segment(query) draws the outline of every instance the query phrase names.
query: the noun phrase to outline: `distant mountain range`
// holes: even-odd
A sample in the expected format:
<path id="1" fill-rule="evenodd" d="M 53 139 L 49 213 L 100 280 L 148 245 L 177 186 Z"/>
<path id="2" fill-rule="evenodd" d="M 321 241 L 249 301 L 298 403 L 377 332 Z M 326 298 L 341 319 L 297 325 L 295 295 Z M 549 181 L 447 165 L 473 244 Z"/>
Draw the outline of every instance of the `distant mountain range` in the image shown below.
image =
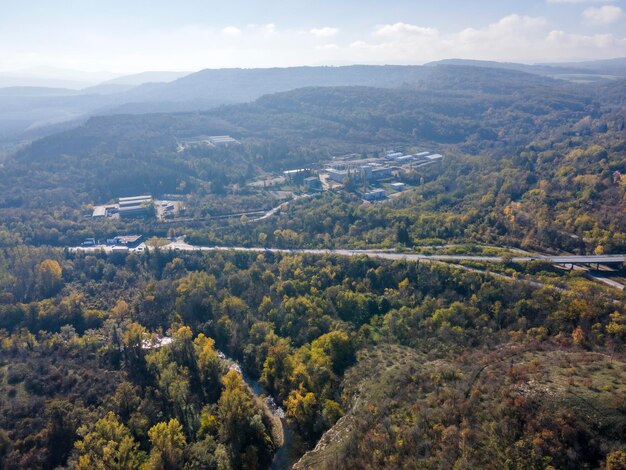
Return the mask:
<path id="1" fill-rule="evenodd" d="M 36 82 L 28 82 L 29 86 L 16 86 L 1 88 L 4 77 L 0 73 L 0 148 L 6 148 L 74 126 L 93 115 L 132 114 L 207 110 L 220 105 L 252 101 L 263 95 L 312 86 L 365 86 L 387 88 L 418 84 L 431 76 L 433 69 L 439 66 L 464 66 L 511 70 L 553 78 L 579 82 L 598 82 L 626 76 L 626 58 L 608 60 L 563 64 L 541 64 L 533 65 L 454 59 L 431 63 L 421 66 L 378 66 L 360 65 L 337 67 L 305 67 L 254 69 L 208 69 L 193 73 L 181 72 L 148 72 L 122 77 L 116 77 L 96 85 L 77 90 L 60 86 L 51 87 L 33 86 Z M 19 78 L 13 75 L 14 82 Z"/>
<path id="2" fill-rule="evenodd" d="M 426 64 L 426 66 L 441 65 L 460 65 L 507 69 L 514 70 L 568 80 L 582 82 L 590 82 L 609 79 L 615 77 L 626 77 L 626 58 L 617 58 L 615 59 L 582 62 L 562 63 L 550 63 L 529 65 L 525 64 L 459 59 L 449 59 Z"/>

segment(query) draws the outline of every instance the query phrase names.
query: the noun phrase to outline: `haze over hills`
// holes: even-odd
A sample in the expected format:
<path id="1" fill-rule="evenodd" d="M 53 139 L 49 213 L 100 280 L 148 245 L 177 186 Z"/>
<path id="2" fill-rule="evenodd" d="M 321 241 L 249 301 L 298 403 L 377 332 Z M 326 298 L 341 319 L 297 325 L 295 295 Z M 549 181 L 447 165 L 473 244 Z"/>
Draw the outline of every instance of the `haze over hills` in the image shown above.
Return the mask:
<path id="1" fill-rule="evenodd" d="M 168 83 L 191 73 L 191 72 L 152 71 L 151 71 L 130 75 L 126 75 L 112 79 L 82 90 L 83 93 L 109 94 L 125 92 L 143 84 L 154 83 Z"/>
<path id="2" fill-rule="evenodd" d="M 615 58 L 617 59 L 564 63 L 550 63 L 528 64 L 461 59 L 448 59 L 429 63 L 424 65 L 429 66 L 444 64 L 445 65 L 464 65 L 482 67 L 517 70 L 529 73 L 543 75 L 561 79 L 584 82 L 599 81 L 612 77 L 626 77 L 626 58 Z"/>
<path id="3" fill-rule="evenodd" d="M 31 67 L 24 69 L 16 70 L 0 71 L 0 87 L 21 86 L 56 87 L 62 88 L 79 89 L 95 85 L 104 81 L 111 80 L 121 76 L 118 74 L 106 71 L 92 72 L 88 72 L 77 70 L 66 69 L 57 67 Z"/>
<path id="4" fill-rule="evenodd" d="M 39 87 L 35 90 L 25 87 L 14 87 L 0 91 L 0 107 L 3 111 L 0 121 L 0 146 L 8 146 L 52 133 L 61 127 L 70 128 L 90 116 L 101 114 L 175 112 L 205 110 L 223 104 L 252 101 L 263 95 L 310 86 L 367 86 L 391 88 L 428 80 L 435 65 L 465 65 L 522 71 L 530 74 L 585 81 L 603 81 L 609 76 L 626 76 L 626 71 L 622 66 L 624 59 L 562 65 L 531 65 L 454 59 L 424 66 L 374 66 L 360 65 L 336 67 L 302 67 L 259 69 L 209 69 L 189 74 L 185 72 L 151 72 L 115 78 L 81 90 L 55 88 L 48 91 Z"/>

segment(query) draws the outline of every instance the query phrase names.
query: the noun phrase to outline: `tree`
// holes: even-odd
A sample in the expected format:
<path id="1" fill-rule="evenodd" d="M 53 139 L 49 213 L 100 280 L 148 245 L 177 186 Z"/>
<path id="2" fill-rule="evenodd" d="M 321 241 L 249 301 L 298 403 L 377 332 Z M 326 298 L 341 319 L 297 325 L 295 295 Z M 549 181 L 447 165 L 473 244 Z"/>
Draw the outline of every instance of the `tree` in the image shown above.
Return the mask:
<path id="1" fill-rule="evenodd" d="M 36 266 L 35 271 L 37 290 L 40 295 L 44 297 L 50 297 L 56 294 L 60 289 L 62 285 L 62 269 L 57 260 L 46 259 Z"/>
<path id="2" fill-rule="evenodd" d="M 288 415 L 295 420 L 301 430 L 310 436 L 314 433 L 315 421 L 318 410 L 318 403 L 315 394 L 300 387 L 298 390 L 292 390 L 286 402 L 287 412 Z"/>
<path id="3" fill-rule="evenodd" d="M 216 281 L 215 277 L 204 272 L 191 272 L 179 280 L 176 304 L 177 310 L 181 313 L 186 324 L 194 325 L 198 322 L 203 322 L 210 319 L 212 312 L 212 305 L 211 300 L 216 290 Z"/>
<path id="4" fill-rule="evenodd" d="M 145 470 L 176 470 L 181 468 L 183 464 L 183 453 L 186 445 L 186 441 L 181 424 L 176 419 L 172 419 L 167 422 L 162 422 L 157 424 L 150 429 L 148 433 L 150 441 L 152 445 L 148 461 L 144 467 Z"/>
<path id="5" fill-rule="evenodd" d="M 140 323 L 131 323 L 124 332 L 122 339 L 126 364 L 127 368 L 134 374 L 141 379 L 146 379 L 146 363 L 144 357 L 144 346 L 150 339 L 148 332 Z"/>
<path id="6" fill-rule="evenodd" d="M 606 467 L 605 465 L 606 470 L 626 470 L 626 451 L 622 450 L 617 450 L 608 455 L 606 462 Z"/>
<path id="7" fill-rule="evenodd" d="M 76 429 L 78 421 L 75 412 L 75 407 L 68 401 L 54 400 L 49 403 L 46 413 L 48 417 L 47 432 L 47 445 L 51 463 L 55 467 L 64 463 L 71 451 L 73 446 L 73 441 L 76 436 Z"/>
<path id="8" fill-rule="evenodd" d="M 128 303 L 122 299 L 119 299 L 116 304 L 111 310 L 111 316 L 119 321 L 129 319 L 131 314 L 131 309 Z"/>
<path id="9" fill-rule="evenodd" d="M 397 242 L 406 246 L 411 246 L 412 244 L 411 238 L 407 229 L 406 224 L 402 223 L 397 225 L 396 232 L 396 236 Z"/>
<path id="10" fill-rule="evenodd" d="M 82 427 L 77 431 L 83 438 L 76 442 L 75 446 L 78 456 L 75 468 L 79 470 L 138 470 L 145 459 L 145 454 L 139 450 L 139 446 L 132 436 L 128 428 L 121 424 L 113 412 L 109 412 L 105 417 L 97 421 L 90 432 L 87 427 Z"/>
<path id="11" fill-rule="evenodd" d="M 221 442 L 229 447 L 233 468 L 247 467 L 251 455 L 259 456 L 255 460 L 260 463 L 268 461 L 273 449 L 273 443 L 262 420 L 261 410 L 257 406 L 251 393 L 245 384 L 242 377 L 238 372 L 230 370 L 223 379 L 224 389 L 218 403 L 218 414 L 220 422 L 219 436 Z"/>
<path id="12" fill-rule="evenodd" d="M 221 388 L 221 366 L 219 357 L 214 347 L 215 341 L 211 338 L 206 337 L 204 334 L 199 334 L 194 341 L 198 358 L 197 363 L 202 387 L 206 394 L 209 401 L 214 403 L 219 396 Z"/>
<path id="13" fill-rule="evenodd" d="M 355 349 L 350 337 L 346 332 L 340 331 L 334 331 L 319 337 L 311 343 L 311 358 L 317 365 L 328 367 L 337 375 L 342 374 L 346 367 L 354 363 L 355 357 Z"/>
<path id="14" fill-rule="evenodd" d="M 242 378 L 240 374 L 233 370 L 230 370 L 223 379 L 223 383 L 224 389 L 218 403 L 218 411 L 219 419 L 221 424 L 219 433 L 221 442 L 229 445 L 232 455 L 238 455 L 243 448 L 243 444 L 245 441 L 244 429 L 251 414 L 253 414 L 253 404 Z"/>
<path id="15" fill-rule="evenodd" d="M 269 348 L 268 353 L 263 365 L 263 369 L 261 381 L 268 390 L 275 393 L 286 396 L 290 377 L 293 370 L 293 364 L 290 356 L 291 350 L 289 343 L 286 339 L 279 339 L 276 343 Z"/>

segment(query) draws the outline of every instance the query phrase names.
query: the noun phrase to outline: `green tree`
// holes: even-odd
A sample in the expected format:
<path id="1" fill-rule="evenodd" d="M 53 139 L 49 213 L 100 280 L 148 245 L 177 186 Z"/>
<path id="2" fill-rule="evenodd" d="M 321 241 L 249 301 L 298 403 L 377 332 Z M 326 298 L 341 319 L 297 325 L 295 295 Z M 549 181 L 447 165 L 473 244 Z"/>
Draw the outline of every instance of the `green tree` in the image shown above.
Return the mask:
<path id="1" fill-rule="evenodd" d="M 148 460 L 142 470 L 176 470 L 182 468 L 183 464 L 183 453 L 186 445 L 186 441 L 181 424 L 176 419 L 172 419 L 167 422 L 162 422 L 157 424 L 150 429 L 148 433 L 150 441 L 152 445 Z"/>
<path id="2" fill-rule="evenodd" d="M 35 273 L 37 285 L 37 289 L 40 295 L 44 297 L 49 297 L 55 295 L 60 289 L 62 285 L 62 269 L 57 260 L 46 259 L 36 266 Z"/>
<path id="3" fill-rule="evenodd" d="M 132 436 L 128 428 L 118 421 L 117 417 L 113 412 L 109 412 L 105 417 L 97 421 L 91 431 L 85 425 L 78 430 L 78 434 L 83 438 L 76 442 L 75 446 L 78 456 L 75 468 L 79 470 L 131 470 L 140 469 L 142 463 L 145 459 L 145 454 L 139 450 L 139 446 Z"/>
<path id="4" fill-rule="evenodd" d="M 244 459 L 244 455 L 254 455 L 259 457 L 255 459 L 257 463 L 267 462 L 273 450 L 273 443 L 263 423 L 260 409 L 256 404 L 251 393 L 245 384 L 242 377 L 238 372 L 230 370 L 223 379 L 224 389 L 218 403 L 218 414 L 220 422 L 219 438 L 222 443 L 228 446 L 234 468 L 249 468 L 249 459 Z"/>

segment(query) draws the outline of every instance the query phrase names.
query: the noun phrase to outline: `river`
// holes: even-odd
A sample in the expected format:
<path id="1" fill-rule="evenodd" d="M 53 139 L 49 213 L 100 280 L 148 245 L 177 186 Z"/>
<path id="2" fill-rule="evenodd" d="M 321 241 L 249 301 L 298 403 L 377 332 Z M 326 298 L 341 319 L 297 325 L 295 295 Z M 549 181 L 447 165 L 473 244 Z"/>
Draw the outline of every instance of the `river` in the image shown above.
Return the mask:
<path id="1" fill-rule="evenodd" d="M 271 466 L 271 470 L 283 470 L 290 469 L 302 456 L 307 450 L 306 446 L 299 437 L 295 431 L 294 426 L 287 421 L 283 408 L 279 406 L 275 403 L 273 398 L 263 387 L 260 383 L 249 376 L 243 370 L 239 362 L 227 356 L 223 352 L 218 351 L 219 356 L 231 363 L 231 368 L 240 373 L 246 383 L 255 395 L 268 397 L 267 402 L 269 408 L 276 417 L 280 418 L 283 432 L 283 445 L 278 449 L 274 455 Z"/>

